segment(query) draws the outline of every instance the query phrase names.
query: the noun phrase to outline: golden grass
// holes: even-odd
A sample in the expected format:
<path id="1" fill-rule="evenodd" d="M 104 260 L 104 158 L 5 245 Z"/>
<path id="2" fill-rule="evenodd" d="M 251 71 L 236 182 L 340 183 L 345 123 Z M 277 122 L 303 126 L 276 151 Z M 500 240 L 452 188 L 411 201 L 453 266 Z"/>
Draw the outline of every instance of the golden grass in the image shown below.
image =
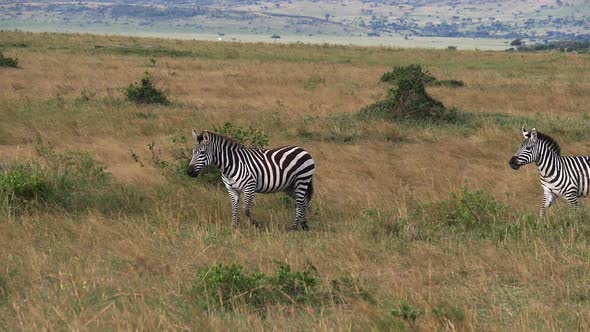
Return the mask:
<path id="1" fill-rule="evenodd" d="M 553 240 L 532 235 L 524 240 L 449 239 L 436 242 L 370 237 L 364 210 L 377 209 L 394 221 L 407 216 L 420 204 L 445 199 L 463 187 L 482 188 L 513 209 L 536 214 L 542 196 L 534 166 L 513 172 L 506 163 L 520 142 L 519 127 L 509 128 L 491 123 L 468 131 L 431 127 L 414 127 L 375 120 L 355 123 L 332 121 L 330 117 L 349 114 L 385 96 L 378 77 L 392 66 L 420 62 L 438 78 L 465 80 L 465 89 L 432 88 L 428 92 L 445 103 L 475 114 L 498 112 L 532 117 L 545 113 L 558 123 L 557 117 L 582 117 L 590 100 L 590 58 L 584 55 L 548 53 L 526 54 L 469 51 L 463 52 L 299 45 L 232 44 L 84 35 L 0 33 L 0 43 L 25 42 L 30 47 L 6 49 L 5 55 L 18 56 L 21 68 L 0 70 L 0 161 L 34 160 L 33 146 L 37 135 L 60 150 L 77 149 L 88 151 L 115 176 L 115 180 L 143 192 L 151 204 L 144 213 L 122 213 L 111 218 L 92 210 L 75 212 L 35 211 L 0 221 L 0 278 L 6 281 L 8 296 L 5 304 L 0 296 L 0 329 L 133 330 L 368 330 L 415 329 L 420 330 L 584 330 L 590 328 L 588 293 L 588 245 L 568 237 Z M 243 215 L 239 231 L 230 230 L 229 198 L 225 192 L 197 185 L 185 186 L 166 178 L 150 164 L 146 145 L 154 141 L 167 157 L 171 147 L 169 137 L 222 125 L 226 121 L 265 130 L 273 145 L 298 144 L 309 150 L 317 163 L 316 189 L 310 221 L 311 233 L 285 233 L 284 228 L 295 214 L 274 195 L 258 195 L 253 213 L 267 225 L 260 231 L 250 228 Z M 243 308 L 233 313 L 207 313 L 191 303 L 187 294 L 200 267 L 218 262 L 243 264 L 247 271 L 273 272 L 278 260 L 299 269 L 311 261 L 325 281 L 348 274 L 360 281 L 376 299 L 374 304 L 359 300 L 342 305 L 327 304 L 318 309 L 295 306 L 269 307 L 264 317 Z M 170 107 L 141 107 L 124 102 L 121 89 L 139 78 L 148 69 L 174 102 Z M 194 52 L 193 56 L 156 56 L 156 68 L 147 67 L 150 56 L 122 55 L 106 48 L 137 45 Z M 590 145 L 559 126 L 561 132 L 554 135 L 567 153 L 586 154 Z M 415 323 L 391 315 L 390 310 L 405 301 L 420 312 Z M 305 88 L 306 81 L 316 76 L 324 80 L 312 88 Z M 146 163 L 143 169 L 131 159 L 133 151 Z M 311 139 L 298 136 L 303 129 L 313 132 Z M 79 100 L 84 91 L 92 95 L 89 101 Z M 156 118 L 141 118 L 138 113 L 152 113 Z M 351 142 L 338 139 L 354 133 Z M 461 317 L 449 313 L 457 309 Z"/>

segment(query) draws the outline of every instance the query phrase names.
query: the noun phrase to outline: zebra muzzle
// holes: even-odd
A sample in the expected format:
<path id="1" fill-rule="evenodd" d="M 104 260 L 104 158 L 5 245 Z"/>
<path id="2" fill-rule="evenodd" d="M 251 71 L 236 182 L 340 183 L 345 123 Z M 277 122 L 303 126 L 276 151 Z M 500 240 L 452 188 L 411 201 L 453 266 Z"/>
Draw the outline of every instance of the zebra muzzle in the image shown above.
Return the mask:
<path id="1" fill-rule="evenodd" d="M 519 169 L 521 165 L 518 164 L 517 158 L 518 157 L 514 156 L 508 162 L 510 166 L 513 170 L 517 170 Z"/>
<path id="2" fill-rule="evenodd" d="M 196 171 L 194 165 L 189 165 L 187 169 L 187 175 L 191 177 L 197 177 L 199 173 L 200 172 Z"/>

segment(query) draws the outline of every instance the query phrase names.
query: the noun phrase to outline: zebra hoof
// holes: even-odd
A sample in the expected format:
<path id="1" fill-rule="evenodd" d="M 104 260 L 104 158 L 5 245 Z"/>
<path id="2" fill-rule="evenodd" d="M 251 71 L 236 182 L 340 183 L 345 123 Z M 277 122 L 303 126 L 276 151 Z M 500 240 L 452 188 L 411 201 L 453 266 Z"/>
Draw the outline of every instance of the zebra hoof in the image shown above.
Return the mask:
<path id="1" fill-rule="evenodd" d="M 262 226 L 259 222 L 253 221 L 251 221 L 251 224 L 256 228 L 262 228 Z"/>
<path id="2" fill-rule="evenodd" d="M 292 225 L 291 226 L 287 226 L 286 229 L 288 231 L 296 231 L 300 228 Z"/>

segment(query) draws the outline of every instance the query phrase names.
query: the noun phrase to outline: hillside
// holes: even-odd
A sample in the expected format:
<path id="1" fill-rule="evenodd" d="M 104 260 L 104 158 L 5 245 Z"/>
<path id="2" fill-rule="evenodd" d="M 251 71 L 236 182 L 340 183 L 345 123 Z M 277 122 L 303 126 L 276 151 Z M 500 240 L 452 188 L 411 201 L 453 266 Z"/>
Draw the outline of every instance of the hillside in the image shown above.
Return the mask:
<path id="1" fill-rule="evenodd" d="M 239 35 L 273 35 L 375 37 L 395 36 L 405 38 L 412 38 L 417 36 L 442 37 L 502 38 L 507 39 L 524 38 L 540 42 L 546 40 L 585 39 L 589 38 L 590 22 L 590 8 L 585 0 L 509 1 L 457 0 L 435 1 L 359 1 L 355 0 L 339 1 L 198 1 L 164 0 L 138 1 L 115 0 L 103 1 L 45 1 L 11 1 L 0 3 L 0 29 L 20 29 L 58 31 L 86 31 L 118 33 L 132 32 L 187 33 L 217 33 L 230 35 L 232 39 Z"/>

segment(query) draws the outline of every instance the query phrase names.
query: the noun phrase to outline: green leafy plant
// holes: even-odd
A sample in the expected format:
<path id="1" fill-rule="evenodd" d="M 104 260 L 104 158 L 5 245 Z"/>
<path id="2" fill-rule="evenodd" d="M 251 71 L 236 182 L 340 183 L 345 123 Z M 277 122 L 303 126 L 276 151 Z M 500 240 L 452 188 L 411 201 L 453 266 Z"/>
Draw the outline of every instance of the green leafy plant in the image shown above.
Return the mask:
<path id="1" fill-rule="evenodd" d="M 0 213 L 6 215 L 15 215 L 34 208 L 55 208 L 71 212 L 93 209 L 106 213 L 136 208 L 139 198 L 131 192 L 112 183 L 110 174 L 86 152 L 77 150 L 70 150 L 63 152 L 57 152 L 51 147 L 39 141 L 35 147 L 37 157 L 34 161 L 17 163 L 3 166 L 0 170 Z"/>
<path id="2" fill-rule="evenodd" d="M 16 68 L 18 65 L 18 58 L 14 58 L 5 56 L 1 51 L 0 54 L 0 67 L 11 67 Z"/>
<path id="3" fill-rule="evenodd" d="M 437 122 L 450 123 L 457 122 L 459 119 L 456 109 L 446 107 L 439 101 L 431 97 L 426 91 L 426 86 L 437 82 L 436 78 L 427 71 L 423 70 L 420 65 L 411 65 L 404 67 L 396 67 L 390 72 L 383 74 L 380 81 L 392 84 L 387 92 L 386 99 L 368 106 L 361 110 L 360 114 L 366 116 L 372 116 L 376 115 L 397 120 L 408 120 L 422 122 Z M 452 83 L 436 83 L 443 85 Z"/>
<path id="4" fill-rule="evenodd" d="M 318 280 L 312 274 L 313 269 L 307 269 L 303 271 L 293 272 L 289 265 L 281 264 L 273 277 L 259 272 L 249 275 L 244 273 L 242 266 L 234 264 L 227 266 L 219 264 L 202 268 L 198 273 L 190 293 L 194 300 L 200 303 L 203 308 L 215 309 L 232 310 L 238 306 L 244 305 L 259 309 L 265 305 L 281 303 L 286 304 L 309 303 L 317 300 L 317 286 Z"/>
<path id="5" fill-rule="evenodd" d="M 162 170 L 166 177 L 186 180 L 186 173 L 189 162 L 192 158 L 192 151 L 196 143 L 193 139 L 189 139 L 184 135 L 175 135 L 170 137 L 172 145 L 171 154 L 171 158 L 165 158 L 162 154 L 161 149 L 157 148 L 154 142 L 147 145 L 150 155 L 150 163 L 154 166 Z M 226 122 L 222 127 L 213 126 L 213 131 L 233 139 L 244 146 L 250 148 L 265 148 L 268 144 L 269 140 L 267 135 L 260 130 L 251 127 L 245 128 L 235 125 L 230 122 Z M 203 183 L 215 185 L 222 185 L 221 176 L 218 169 L 214 165 L 208 165 L 195 180 Z M 131 156 L 137 164 L 143 165 L 137 154 L 132 151 Z"/>
<path id="6" fill-rule="evenodd" d="M 151 75 L 146 71 L 143 78 L 138 82 L 129 85 L 125 90 L 125 94 L 128 100 L 140 104 L 158 104 L 167 105 L 171 103 L 167 98 L 164 92 L 160 89 L 156 87 L 156 83 Z"/>
<path id="7" fill-rule="evenodd" d="M 399 80 L 402 80 L 411 77 L 415 79 L 420 81 L 425 86 L 430 84 L 436 81 L 436 78 L 432 75 L 426 70 L 423 70 L 421 66 L 416 64 L 412 64 L 404 67 L 394 67 L 392 71 L 384 73 L 379 80 L 386 83 L 397 84 Z"/>
<path id="8" fill-rule="evenodd" d="M 395 307 L 391 309 L 390 314 L 391 316 L 400 318 L 406 321 L 411 324 L 414 324 L 416 320 L 419 315 L 419 311 L 415 310 L 413 306 L 406 302 L 402 302 L 400 305 Z"/>
<path id="9" fill-rule="evenodd" d="M 326 302 L 340 304 L 350 297 L 359 297 L 363 299 L 372 300 L 366 291 L 360 287 L 358 281 L 348 277 L 344 277 L 338 280 L 333 280 L 328 284 L 322 284 L 316 269 L 312 265 L 308 265 L 301 271 L 293 271 L 288 264 L 279 264 L 276 272 L 272 275 L 256 272 L 249 274 L 245 273 L 242 266 L 234 264 L 228 265 L 217 264 L 200 269 L 190 290 L 190 296 L 193 302 L 199 305 L 205 310 L 233 310 L 243 306 L 259 310 L 271 305 L 301 305 L 318 306 Z"/>
<path id="10" fill-rule="evenodd" d="M 30 164 L 18 164 L 8 169 L 4 169 L 0 171 L 0 189 L 4 194 L 8 195 L 11 199 L 24 201 L 36 199 L 45 195 L 48 190 L 48 185 L 47 180 L 40 172 L 36 172 Z"/>
<path id="11" fill-rule="evenodd" d="M 495 222 L 498 217 L 506 216 L 506 214 L 509 210 L 507 206 L 499 203 L 487 192 L 482 190 L 471 191 L 463 187 L 460 193 L 451 193 L 450 198 L 430 205 L 426 205 L 421 208 L 421 213 L 450 227 L 459 227 L 466 230 L 478 227 L 485 227 L 485 225 Z"/>
<path id="12" fill-rule="evenodd" d="M 220 127 L 214 126 L 213 131 L 228 137 L 232 138 L 242 145 L 249 148 L 266 148 L 269 142 L 268 136 L 263 132 L 261 130 L 250 127 L 246 129 L 239 126 L 235 125 L 230 122 L 226 122 L 223 126 Z"/>

